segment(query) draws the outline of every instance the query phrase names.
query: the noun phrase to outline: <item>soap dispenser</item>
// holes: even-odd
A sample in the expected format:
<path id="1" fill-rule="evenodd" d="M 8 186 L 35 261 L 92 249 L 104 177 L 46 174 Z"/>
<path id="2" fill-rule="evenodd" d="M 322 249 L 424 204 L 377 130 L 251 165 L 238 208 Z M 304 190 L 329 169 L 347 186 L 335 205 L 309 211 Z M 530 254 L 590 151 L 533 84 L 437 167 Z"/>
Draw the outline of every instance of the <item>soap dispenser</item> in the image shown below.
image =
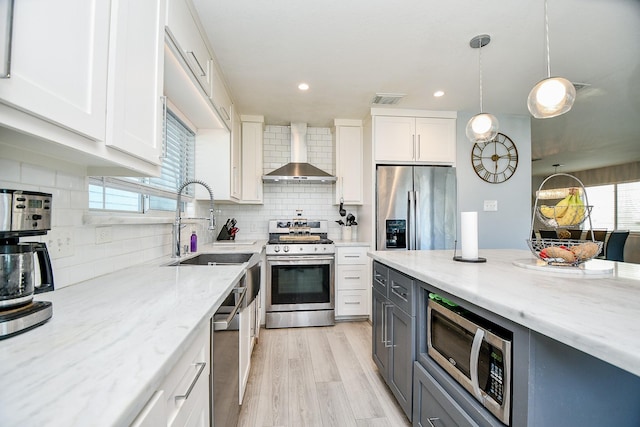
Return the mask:
<path id="1" fill-rule="evenodd" d="M 192 230 L 192 232 L 190 240 L 190 251 L 193 253 L 197 251 L 197 238 L 196 231 L 194 230 Z"/>

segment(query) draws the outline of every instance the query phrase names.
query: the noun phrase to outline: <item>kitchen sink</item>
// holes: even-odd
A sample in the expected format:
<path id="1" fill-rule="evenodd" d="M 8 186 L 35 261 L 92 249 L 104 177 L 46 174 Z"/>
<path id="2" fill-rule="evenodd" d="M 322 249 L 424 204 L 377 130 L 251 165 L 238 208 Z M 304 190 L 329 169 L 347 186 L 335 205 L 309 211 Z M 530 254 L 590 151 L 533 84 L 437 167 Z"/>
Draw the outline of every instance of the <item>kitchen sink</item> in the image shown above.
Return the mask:
<path id="1" fill-rule="evenodd" d="M 254 254 L 250 253 L 206 253 L 204 254 L 200 254 L 188 259 L 171 263 L 172 266 L 181 265 L 225 265 L 242 264 L 249 261 Z"/>

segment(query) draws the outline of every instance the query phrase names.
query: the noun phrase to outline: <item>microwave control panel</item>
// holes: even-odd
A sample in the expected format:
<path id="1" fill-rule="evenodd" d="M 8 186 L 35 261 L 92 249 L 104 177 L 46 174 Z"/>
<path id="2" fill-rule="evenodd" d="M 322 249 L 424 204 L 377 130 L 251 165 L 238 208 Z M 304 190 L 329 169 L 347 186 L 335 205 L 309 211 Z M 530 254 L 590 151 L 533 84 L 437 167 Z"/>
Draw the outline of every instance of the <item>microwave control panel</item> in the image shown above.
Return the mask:
<path id="1" fill-rule="evenodd" d="M 500 404 L 503 404 L 504 388 L 503 382 L 504 376 L 504 368 L 502 355 L 495 348 L 491 353 L 490 358 L 490 362 L 489 383 L 486 391 L 494 400 Z"/>

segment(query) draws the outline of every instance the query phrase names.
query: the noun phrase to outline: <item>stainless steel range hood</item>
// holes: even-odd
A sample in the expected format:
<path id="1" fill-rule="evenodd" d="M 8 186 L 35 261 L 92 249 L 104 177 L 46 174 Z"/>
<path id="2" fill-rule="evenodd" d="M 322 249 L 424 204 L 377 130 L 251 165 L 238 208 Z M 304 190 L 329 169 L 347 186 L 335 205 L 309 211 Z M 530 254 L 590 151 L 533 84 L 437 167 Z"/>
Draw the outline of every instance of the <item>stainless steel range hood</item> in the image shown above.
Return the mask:
<path id="1" fill-rule="evenodd" d="M 307 130 L 307 123 L 291 123 L 291 161 L 283 166 L 263 176 L 263 182 L 296 181 L 305 182 L 328 183 L 332 183 L 336 181 L 336 177 L 308 163 L 306 134 Z"/>

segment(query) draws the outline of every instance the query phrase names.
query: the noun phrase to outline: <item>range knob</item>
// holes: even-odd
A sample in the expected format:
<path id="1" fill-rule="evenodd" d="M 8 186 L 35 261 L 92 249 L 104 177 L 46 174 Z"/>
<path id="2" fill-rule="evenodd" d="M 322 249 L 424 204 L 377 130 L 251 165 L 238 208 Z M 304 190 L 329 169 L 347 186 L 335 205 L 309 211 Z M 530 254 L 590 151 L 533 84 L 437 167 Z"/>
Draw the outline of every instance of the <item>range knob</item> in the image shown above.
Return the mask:
<path id="1" fill-rule="evenodd" d="M 289 252 L 289 248 L 286 244 L 283 249 L 284 251 L 285 252 Z"/>
<path id="2" fill-rule="evenodd" d="M 274 248 L 274 252 L 278 253 L 280 250 L 279 244 L 278 246 L 277 244 Z"/>

